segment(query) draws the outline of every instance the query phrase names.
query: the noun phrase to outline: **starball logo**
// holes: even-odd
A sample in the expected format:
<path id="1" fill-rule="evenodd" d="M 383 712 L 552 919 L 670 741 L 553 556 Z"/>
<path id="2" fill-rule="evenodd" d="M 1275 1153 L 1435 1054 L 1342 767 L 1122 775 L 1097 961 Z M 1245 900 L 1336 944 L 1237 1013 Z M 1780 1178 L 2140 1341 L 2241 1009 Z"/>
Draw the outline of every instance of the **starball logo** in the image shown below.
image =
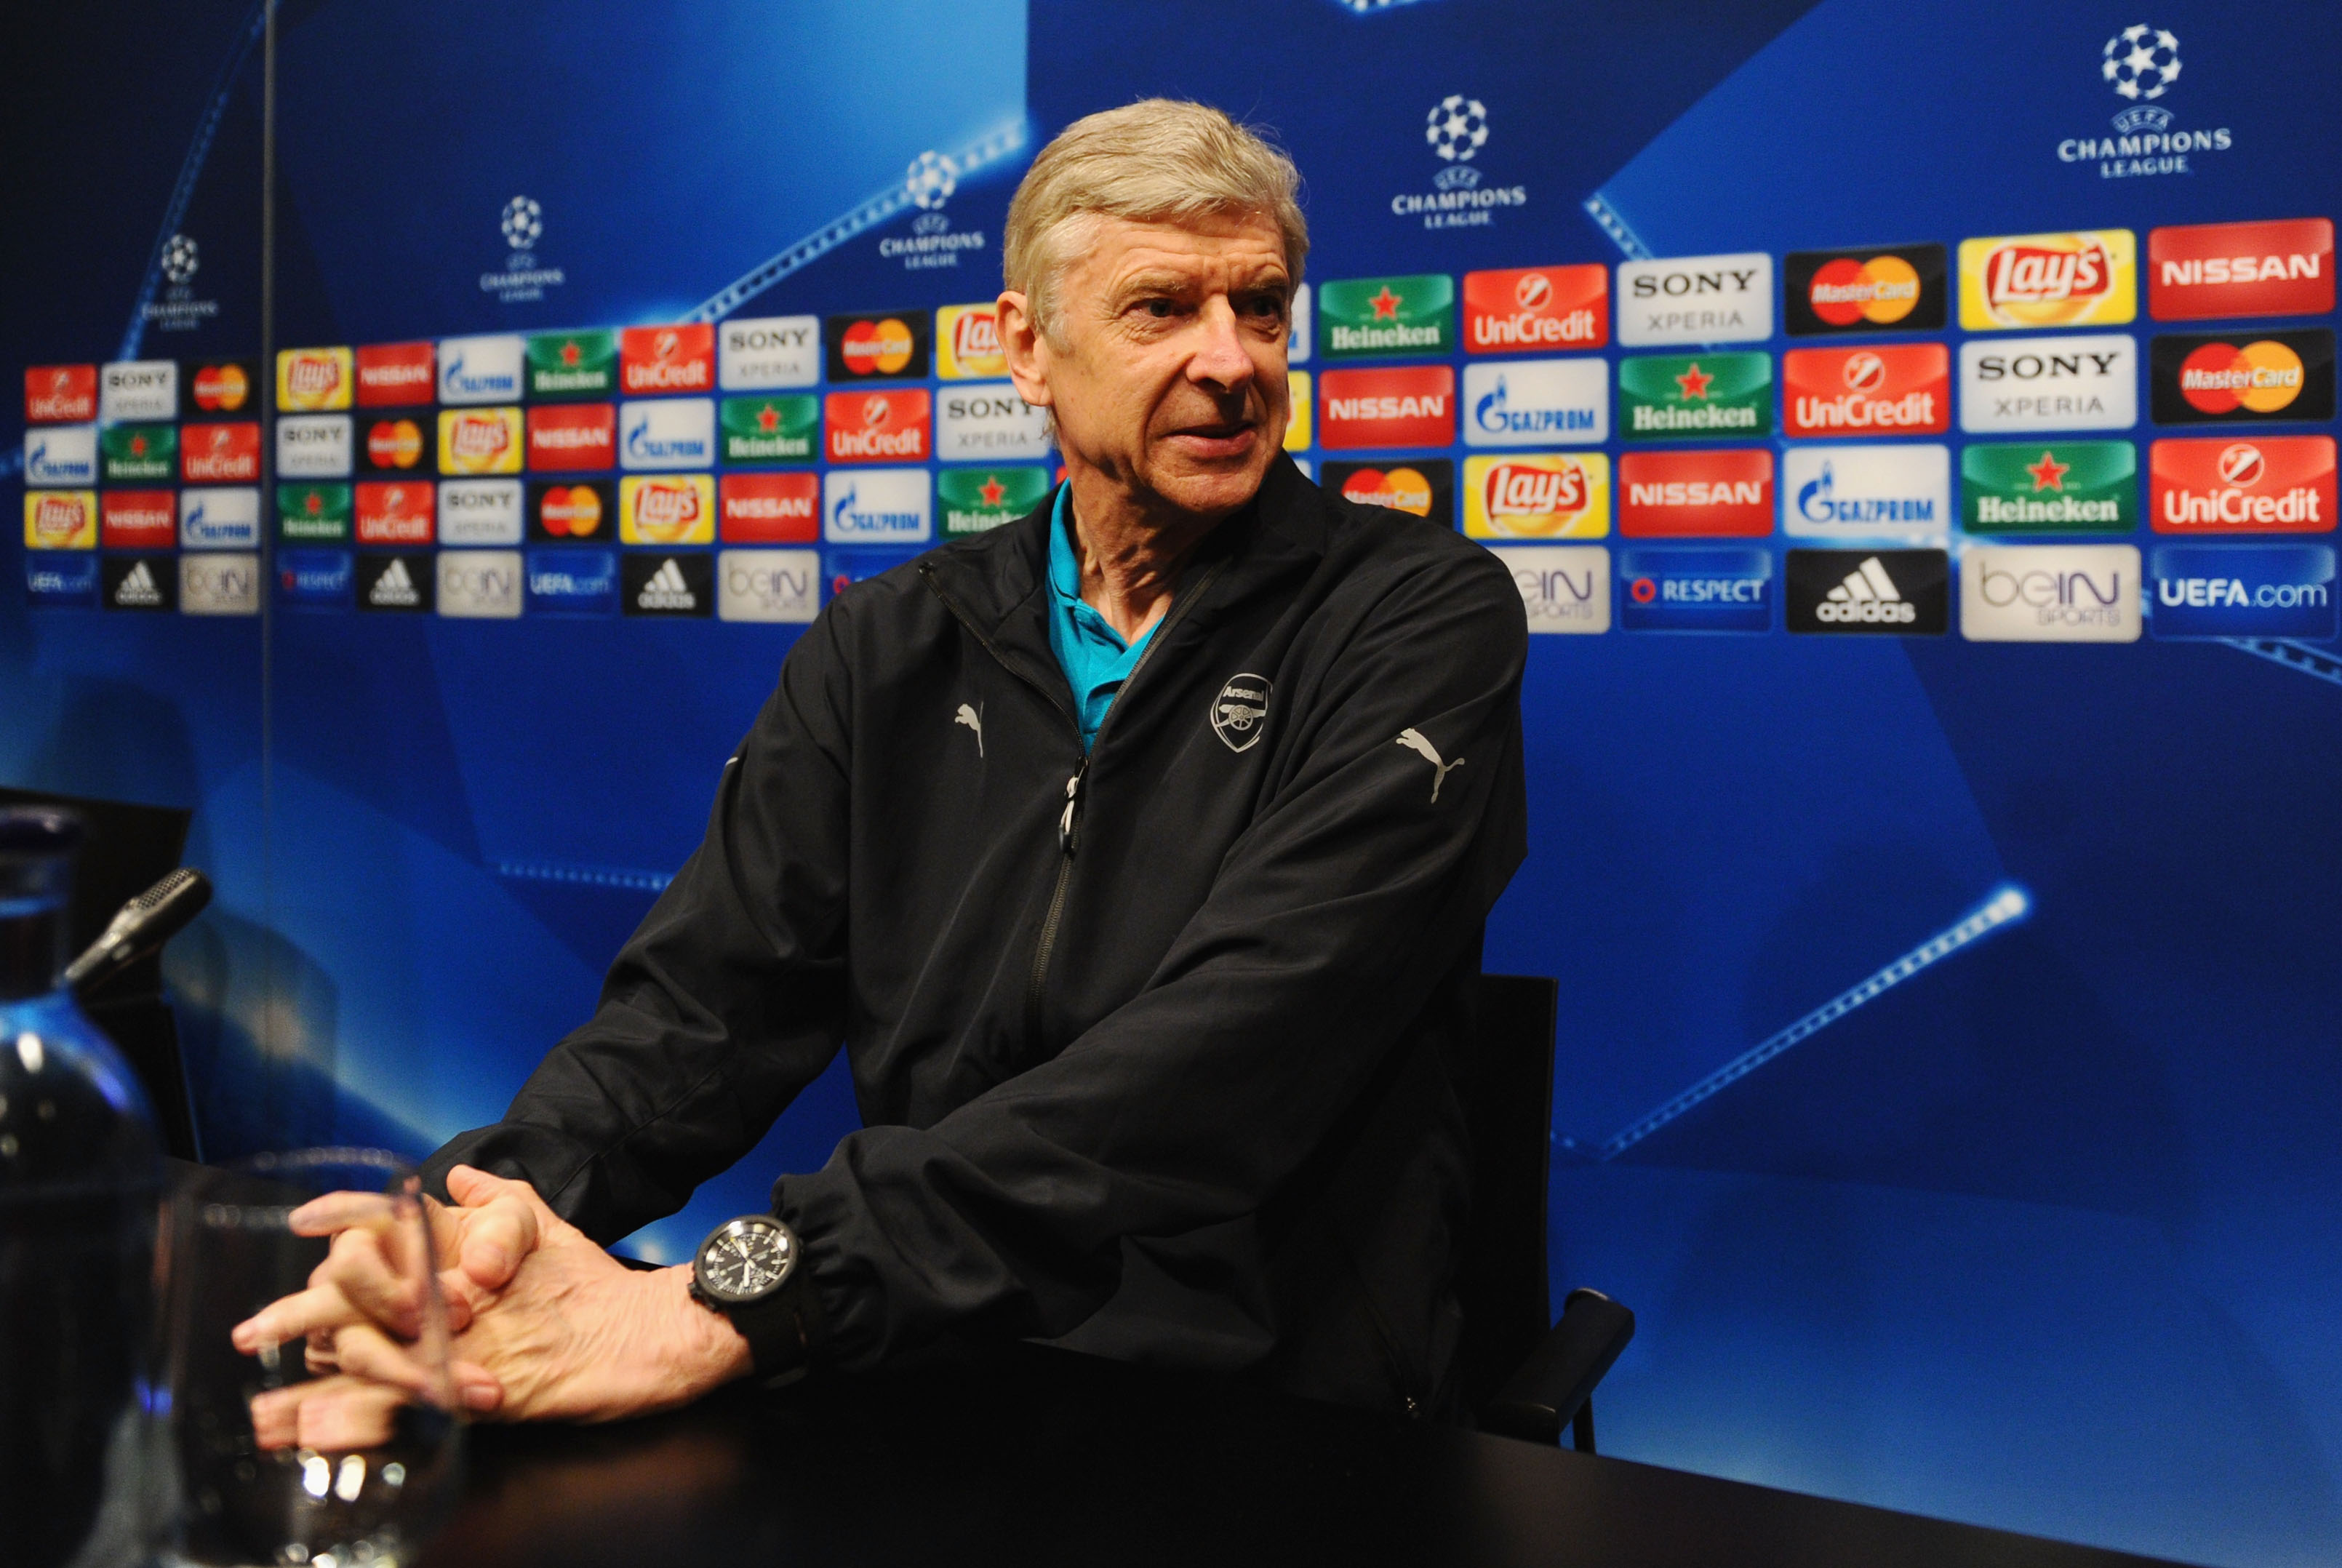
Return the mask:
<path id="1" fill-rule="evenodd" d="M 1487 105 L 1478 98 L 1461 93 L 1448 95 L 1432 106 L 1423 123 L 1421 135 L 1436 164 L 1430 191 L 1396 194 L 1388 207 L 1395 217 L 1417 219 L 1425 230 L 1493 226 L 1500 210 L 1526 206 L 1529 196 L 1525 185 L 1501 184 L 1488 178 L 1477 160 L 1490 143 L 1490 115 Z"/>
<path id="2" fill-rule="evenodd" d="M 2159 102 L 2179 85 L 2183 65 L 2178 37 L 2170 29 L 2142 22 L 2127 26 L 2107 40 L 2088 74 L 2120 108 L 2111 118 L 2112 136 L 2100 134 L 2062 139 L 2055 147 L 2057 159 L 2067 165 L 2094 165 L 2101 179 L 2125 179 L 2194 173 L 2189 158 L 2230 150 L 2234 138 L 2228 126 L 2196 130 L 2176 126 L 2174 110 Z"/>
<path id="3" fill-rule="evenodd" d="M 2136 239 L 2131 230 L 2119 229 L 1967 239 L 1959 245 L 1961 326 L 1969 331 L 2120 325 L 2136 316 Z"/>

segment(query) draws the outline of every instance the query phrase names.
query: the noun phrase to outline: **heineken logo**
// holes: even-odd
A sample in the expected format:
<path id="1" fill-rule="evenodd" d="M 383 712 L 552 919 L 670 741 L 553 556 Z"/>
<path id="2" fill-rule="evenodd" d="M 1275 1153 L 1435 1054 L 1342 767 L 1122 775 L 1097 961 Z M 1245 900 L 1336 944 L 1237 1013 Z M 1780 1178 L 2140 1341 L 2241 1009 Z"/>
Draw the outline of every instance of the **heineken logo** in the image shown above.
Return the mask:
<path id="1" fill-rule="evenodd" d="M 986 532 L 1014 520 L 1036 507 L 1047 496 L 1052 484 L 1046 467 L 943 468 L 936 475 L 936 498 L 946 536 L 961 536 Z"/>
<path id="2" fill-rule="evenodd" d="M 1972 533 L 2130 533 L 2137 523 L 2138 473 L 2135 447 L 2124 440 L 1969 444 L 1961 453 L 1961 500 L 1964 528 Z"/>
<path id="3" fill-rule="evenodd" d="M 178 458 L 177 428 L 172 424 L 115 425 L 101 431 L 100 443 L 103 478 L 109 484 L 171 479 L 176 475 Z"/>
<path id="4" fill-rule="evenodd" d="M 805 460 L 814 458 L 819 433 L 820 405 L 815 394 L 799 394 L 765 396 L 729 397 L 723 400 L 720 416 L 724 462 L 741 463 Z"/>
<path id="5" fill-rule="evenodd" d="M 350 538 L 354 504 L 352 486 L 342 484 L 282 485 L 277 489 L 278 534 L 285 541 L 299 543 L 343 543 Z"/>
<path id="6" fill-rule="evenodd" d="M 534 335 L 527 340 L 525 356 L 528 394 L 535 397 L 600 396 L 611 393 L 616 386 L 618 345 L 616 335 L 607 330 L 578 333 Z"/>
<path id="7" fill-rule="evenodd" d="M 1355 358 L 1383 355 L 1445 354 L 1456 348 L 1456 295 L 1453 279 L 1445 274 L 1412 275 L 1330 282 L 1318 286 L 1316 301 L 1319 352 L 1327 358 Z"/>
<path id="8" fill-rule="evenodd" d="M 1680 436 L 1761 435 L 1770 434 L 1773 422 L 1773 375 L 1770 356 L 1759 351 L 1630 357 L 1620 362 L 1618 374 L 1620 434 L 1629 439 L 1659 439 Z"/>

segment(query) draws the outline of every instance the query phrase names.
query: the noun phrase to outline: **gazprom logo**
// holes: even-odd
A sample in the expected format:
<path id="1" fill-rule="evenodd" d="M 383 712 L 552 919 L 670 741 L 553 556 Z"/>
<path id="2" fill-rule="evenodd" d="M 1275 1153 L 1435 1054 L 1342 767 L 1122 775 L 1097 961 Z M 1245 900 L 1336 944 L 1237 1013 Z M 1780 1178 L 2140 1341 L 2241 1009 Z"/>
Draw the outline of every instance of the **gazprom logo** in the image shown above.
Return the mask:
<path id="1" fill-rule="evenodd" d="M 475 404 L 515 402 L 523 395 L 525 340 L 518 335 L 500 335 L 444 340 L 438 346 L 439 402 L 454 404 Z"/>
<path id="2" fill-rule="evenodd" d="M 621 405 L 619 436 L 621 466 L 629 470 L 674 470 L 708 467 L 712 464 L 715 446 L 716 413 L 714 400 L 706 398 L 678 398 L 630 402 Z"/>
<path id="3" fill-rule="evenodd" d="M 259 538 L 260 504 L 259 490 L 250 487 L 206 487 L 184 490 L 180 523 L 181 547 L 191 550 L 256 548 Z"/>
<path id="4" fill-rule="evenodd" d="M 1469 414 L 1465 432 L 1466 444 L 1475 446 L 1539 445 L 1597 444 L 1609 434 L 1608 367 L 1600 358 L 1568 358 L 1466 366 L 1463 395 Z"/>
<path id="5" fill-rule="evenodd" d="M 825 539 L 831 543 L 925 544 L 932 537 L 931 497 L 926 469 L 920 468 L 883 468 L 857 471 L 832 471 L 825 476 Z"/>

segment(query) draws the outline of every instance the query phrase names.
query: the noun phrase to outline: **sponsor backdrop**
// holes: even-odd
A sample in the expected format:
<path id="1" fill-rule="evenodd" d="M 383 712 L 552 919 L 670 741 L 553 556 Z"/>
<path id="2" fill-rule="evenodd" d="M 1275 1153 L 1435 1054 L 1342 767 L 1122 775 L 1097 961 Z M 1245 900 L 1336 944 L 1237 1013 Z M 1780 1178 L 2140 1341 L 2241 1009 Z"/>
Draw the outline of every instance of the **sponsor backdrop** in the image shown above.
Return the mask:
<path id="1" fill-rule="evenodd" d="M 1636 1307 L 1642 1333 L 1606 1385 L 1607 1445 L 1630 1457 L 2219 1563 L 2302 1563 L 2342 1554 L 2342 1367 L 2331 1347 L 2342 1261 L 2337 795 L 2342 753 L 2335 510 L 2335 14 L 2293 5 L 1922 3 L 1621 7 L 1493 1 L 916 5 L 293 5 L 279 15 L 275 275 L 262 312 L 259 11 L 218 0 L 132 20 L 102 5 L 48 19 L 15 127 L 9 313 L 0 334 L 25 384 L 0 417 L 24 520 L 0 561 L 0 778 L 196 807 L 192 852 L 223 897 L 171 961 L 213 1152 L 289 1134 L 424 1147 L 495 1114 L 696 838 L 719 771 L 794 639 L 839 587 L 1029 509 L 1055 476 L 1044 424 L 1006 384 L 991 314 L 1005 202 L 1036 146 L 1076 115 L 1155 92 L 1200 96 L 1276 128 L 1302 165 L 1316 244 L 1293 342 L 1294 454 L 1326 483 L 1481 539 L 1515 575 L 1528 619 L 1532 854 L 1490 928 L 1489 966 L 1561 977 L 1552 1213 L 1555 1287 L 1593 1283 Z M 671 1259 L 782 1170 L 817 1164 L 856 1112 L 834 1070 L 741 1169 L 633 1246 Z"/>

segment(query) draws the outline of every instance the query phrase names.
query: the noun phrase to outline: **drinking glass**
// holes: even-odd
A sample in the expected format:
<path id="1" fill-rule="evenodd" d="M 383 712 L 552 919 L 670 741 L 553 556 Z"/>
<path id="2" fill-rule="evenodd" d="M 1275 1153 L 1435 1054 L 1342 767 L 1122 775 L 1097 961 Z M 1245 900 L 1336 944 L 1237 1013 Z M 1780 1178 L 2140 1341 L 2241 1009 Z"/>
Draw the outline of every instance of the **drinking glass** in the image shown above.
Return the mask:
<path id="1" fill-rule="evenodd" d="M 166 1279 L 170 1397 L 181 1493 L 161 1559 L 175 1568 L 393 1568 L 408 1562 L 447 1508 L 459 1482 L 463 1434 L 448 1369 L 448 1333 L 435 1277 L 430 1225 L 416 1172 L 391 1154 L 364 1149 L 312 1149 L 257 1156 L 225 1169 L 194 1172 L 175 1194 L 164 1272 Z M 271 1303 L 305 1290 L 332 1241 L 315 1233 L 316 1208 L 295 1229 L 295 1212 L 325 1196 L 376 1262 L 385 1288 L 420 1311 L 391 1329 L 331 1331 L 240 1353 L 230 1330 Z M 359 1333 L 376 1332 L 400 1359 L 399 1375 L 365 1375 L 342 1363 Z"/>

